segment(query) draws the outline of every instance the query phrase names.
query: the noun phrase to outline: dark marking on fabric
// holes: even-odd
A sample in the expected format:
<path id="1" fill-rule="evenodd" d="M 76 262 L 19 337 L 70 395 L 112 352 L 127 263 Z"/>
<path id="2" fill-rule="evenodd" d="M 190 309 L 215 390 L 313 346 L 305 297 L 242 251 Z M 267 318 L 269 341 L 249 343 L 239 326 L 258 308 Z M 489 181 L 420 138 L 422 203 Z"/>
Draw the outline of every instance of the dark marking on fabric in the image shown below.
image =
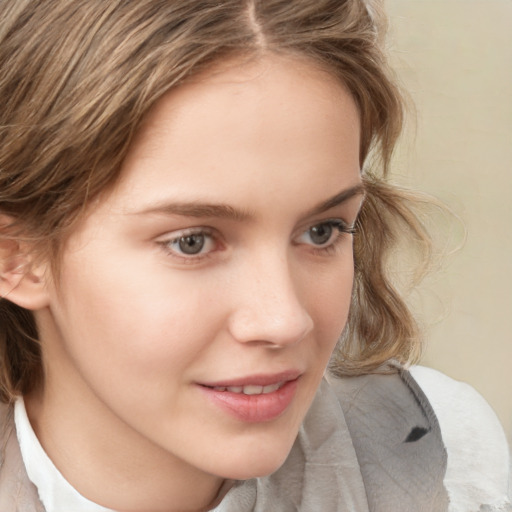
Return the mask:
<path id="1" fill-rule="evenodd" d="M 413 442 L 417 441 L 427 434 L 430 430 L 424 427 L 416 426 L 410 432 L 405 440 L 406 443 Z"/>

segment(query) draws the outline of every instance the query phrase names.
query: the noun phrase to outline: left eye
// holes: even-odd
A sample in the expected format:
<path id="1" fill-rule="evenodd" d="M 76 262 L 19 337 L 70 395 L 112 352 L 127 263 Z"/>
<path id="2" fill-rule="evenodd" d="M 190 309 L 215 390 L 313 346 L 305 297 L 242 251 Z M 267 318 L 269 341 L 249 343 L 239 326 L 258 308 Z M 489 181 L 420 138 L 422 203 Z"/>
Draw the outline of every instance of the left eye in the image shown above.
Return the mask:
<path id="1" fill-rule="evenodd" d="M 349 233 L 353 233 L 353 229 L 346 227 L 341 221 L 328 221 L 330 222 L 325 222 L 312 226 L 299 237 L 299 242 L 301 243 L 319 247 L 326 247 L 335 243 L 340 234 L 344 232 Z"/>

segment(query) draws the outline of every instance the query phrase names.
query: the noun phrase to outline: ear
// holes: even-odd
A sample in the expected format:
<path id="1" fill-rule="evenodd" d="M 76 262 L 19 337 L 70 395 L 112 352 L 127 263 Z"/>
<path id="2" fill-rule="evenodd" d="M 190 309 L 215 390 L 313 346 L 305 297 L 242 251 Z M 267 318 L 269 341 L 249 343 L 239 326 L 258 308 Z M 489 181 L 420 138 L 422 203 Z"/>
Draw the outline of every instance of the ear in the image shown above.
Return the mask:
<path id="1" fill-rule="evenodd" d="M 47 292 L 46 273 L 45 265 L 37 264 L 34 263 L 33 257 L 24 245 L 17 241 L 13 240 L 0 238 L 0 297 L 8 300 L 23 308 L 31 310 L 37 310 L 46 307 L 49 303 L 49 296 Z"/>

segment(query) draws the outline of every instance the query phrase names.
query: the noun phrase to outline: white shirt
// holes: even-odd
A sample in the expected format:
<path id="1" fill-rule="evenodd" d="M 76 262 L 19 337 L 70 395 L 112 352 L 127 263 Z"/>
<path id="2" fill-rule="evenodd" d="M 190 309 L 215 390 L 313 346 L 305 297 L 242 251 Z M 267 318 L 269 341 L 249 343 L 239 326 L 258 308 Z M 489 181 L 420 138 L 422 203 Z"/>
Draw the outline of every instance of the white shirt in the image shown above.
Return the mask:
<path id="1" fill-rule="evenodd" d="M 449 512 L 459 512 L 478 511 L 481 503 L 492 504 L 496 510 L 509 510 L 507 492 L 510 466 L 509 453 L 505 433 L 495 413 L 481 395 L 468 384 L 456 381 L 433 369 L 420 366 L 415 366 L 410 369 L 411 374 L 426 395 L 437 417 L 447 452 L 447 467 L 444 483 L 450 499 Z"/>

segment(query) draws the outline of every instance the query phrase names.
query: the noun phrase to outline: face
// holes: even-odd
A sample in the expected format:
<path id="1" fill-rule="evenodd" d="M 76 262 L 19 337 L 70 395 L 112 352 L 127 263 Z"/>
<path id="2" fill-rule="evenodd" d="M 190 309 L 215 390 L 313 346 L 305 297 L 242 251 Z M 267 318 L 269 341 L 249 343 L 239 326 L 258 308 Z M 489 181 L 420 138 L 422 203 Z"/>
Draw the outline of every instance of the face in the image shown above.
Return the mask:
<path id="1" fill-rule="evenodd" d="M 132 146 L 117 187 L 93 206 L 66 244 L 58 284 L 48 284 L 48 308 L 37 313 L 42 334 L 47 374 L 47 403 L 60 404 L 62 416 L 97 418 L 95 433 L 107 425 L 112 436 L 157 451 L 180 466 L 223 477 L 242 479 L 270 473 L 280 466 L 288 454 L 347 319 L 353 280 L 352 230 L 362 199 L 359 166 L 359 121 L 356 106 L 345 89 L 323 72 L 297 59 L 273 57 L 250 64 L 227 66 L 169 93 L 154 107 Z M 75 429 L 87 428 L 76 420 Z"/>

